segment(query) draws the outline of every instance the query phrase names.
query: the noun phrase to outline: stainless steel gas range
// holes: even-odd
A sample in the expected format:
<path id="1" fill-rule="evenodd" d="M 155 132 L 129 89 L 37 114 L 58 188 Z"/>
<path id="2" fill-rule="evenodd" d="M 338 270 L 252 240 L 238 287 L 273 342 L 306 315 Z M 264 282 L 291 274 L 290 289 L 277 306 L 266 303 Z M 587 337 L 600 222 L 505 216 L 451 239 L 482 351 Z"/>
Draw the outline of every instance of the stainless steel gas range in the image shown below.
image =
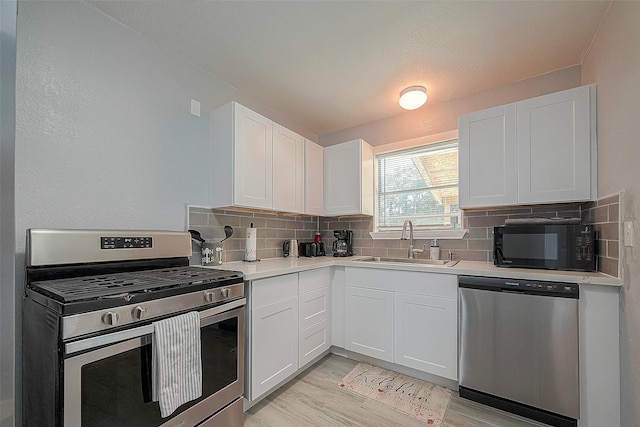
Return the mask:
<path id="1" fill-rule="evenodd" d="M 244 337 L 245 305 L 243 275 L 239 272 L 188 267 L 192 242 L 189 233 L 161 231 L 101 230 L 62 230 L 30 229 L 27 235 L 27 261 L 23 324 L 23 418 L 25 426 L 207 426 L 243 426 L 242 398 L 244 378 Z M 161 417 L 159 406 L 152 398 L 152 344 L 155 321 L 194 311 L 199 314 L 202 369 L 202 396 L 179 407 L 165 419 Z"/>

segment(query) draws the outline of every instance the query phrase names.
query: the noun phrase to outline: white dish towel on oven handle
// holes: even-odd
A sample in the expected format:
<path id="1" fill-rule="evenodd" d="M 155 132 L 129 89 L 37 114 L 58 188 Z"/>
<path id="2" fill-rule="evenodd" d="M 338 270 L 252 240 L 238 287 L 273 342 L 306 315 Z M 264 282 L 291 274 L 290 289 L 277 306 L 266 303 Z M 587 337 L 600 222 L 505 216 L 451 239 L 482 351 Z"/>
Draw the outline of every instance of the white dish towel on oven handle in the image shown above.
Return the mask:
<path id="1" fill-rule="evenodd" d="M 152 383 L 153 401 L 159 401 L 161 416 L 164 418 L 172 414 L 178 407 L 187 402 L 199 398 L 202 394 L 202 367 L 200 329 L 200 318 L 198 312 L 192 312 L 158 321 L 153 323 L 154 331 L 152 342 Z"/>

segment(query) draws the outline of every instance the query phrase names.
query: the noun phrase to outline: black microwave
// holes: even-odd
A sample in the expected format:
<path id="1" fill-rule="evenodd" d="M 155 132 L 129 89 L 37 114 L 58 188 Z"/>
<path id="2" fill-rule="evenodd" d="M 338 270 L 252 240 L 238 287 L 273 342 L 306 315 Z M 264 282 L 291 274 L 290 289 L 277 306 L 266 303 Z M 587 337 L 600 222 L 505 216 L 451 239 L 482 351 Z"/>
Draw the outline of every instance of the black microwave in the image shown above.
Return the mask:
<path id="1" fill-rule="evenodd" d="M 595 234 L 593 226 L 587 225 L 550 225 L 532 224 L 530 225 L 512 225 L 495 227 L 493 253 L 494 265 L 501 267 L 536 268 L 545 269 L 579 271 L 596 271 L 595 242 Z"/>

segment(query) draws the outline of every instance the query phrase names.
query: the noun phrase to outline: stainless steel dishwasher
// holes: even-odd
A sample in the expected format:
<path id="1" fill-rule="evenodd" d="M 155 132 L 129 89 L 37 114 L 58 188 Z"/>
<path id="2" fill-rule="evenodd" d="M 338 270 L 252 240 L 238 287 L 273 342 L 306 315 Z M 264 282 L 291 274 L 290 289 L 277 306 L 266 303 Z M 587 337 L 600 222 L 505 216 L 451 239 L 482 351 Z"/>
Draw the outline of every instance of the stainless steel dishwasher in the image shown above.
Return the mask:
<path id="1" fill-rule="evenodd" d="M 579 394 L 578 300 L 580 290 L 576 284 L 495 278 L 459 276 L 460 329 L 459 382 L 460 396 L 466 398 L 555 426 L 576 426 L 580 415 Z"/>

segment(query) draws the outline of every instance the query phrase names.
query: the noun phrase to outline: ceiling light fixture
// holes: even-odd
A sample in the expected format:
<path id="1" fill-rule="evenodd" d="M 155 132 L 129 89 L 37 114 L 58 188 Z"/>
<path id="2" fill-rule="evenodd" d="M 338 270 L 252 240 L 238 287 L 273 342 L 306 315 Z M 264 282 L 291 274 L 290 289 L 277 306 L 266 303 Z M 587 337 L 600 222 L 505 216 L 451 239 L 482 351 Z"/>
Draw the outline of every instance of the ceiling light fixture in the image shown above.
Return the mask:
<path id="1" fill-rule="evenodd" d="M 424 105 L 427 99 L 426 88 L 422 86 L 417 85 L 408 87 L 401 91 L 400 96 L 399 103 L 401 107 L 407 110 L 414 110 Z"/>

